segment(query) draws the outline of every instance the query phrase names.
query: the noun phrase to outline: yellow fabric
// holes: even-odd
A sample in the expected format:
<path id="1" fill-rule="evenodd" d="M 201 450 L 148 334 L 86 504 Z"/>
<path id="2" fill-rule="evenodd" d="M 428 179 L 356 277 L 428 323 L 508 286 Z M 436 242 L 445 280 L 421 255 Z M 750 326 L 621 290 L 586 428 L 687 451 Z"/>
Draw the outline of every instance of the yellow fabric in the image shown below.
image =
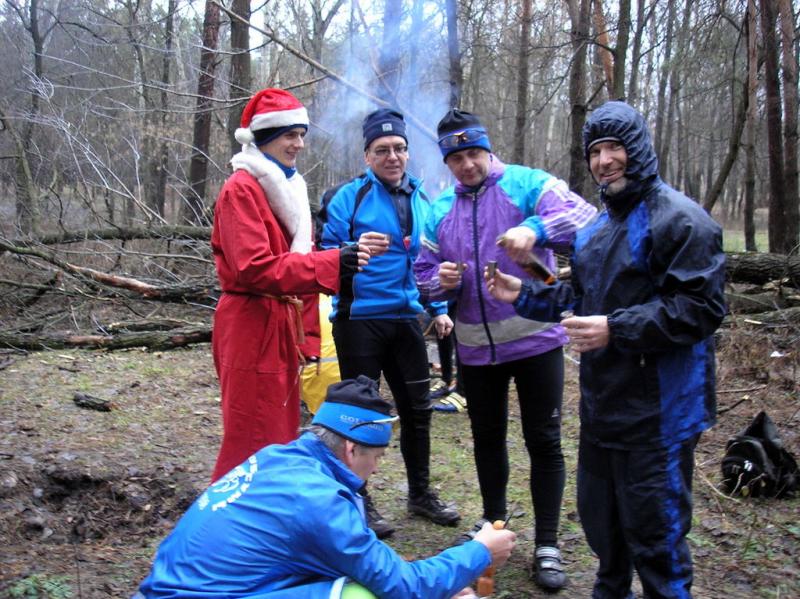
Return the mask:
<path id="1" fill-rule="evenodd" d="M 319 301 L 321 344 L 320 360 L 316 363 L 308 363 L 301 372 L 301 397 L 311 413 L 315 414 L 325 397 L 328 386 L 341 380 L 338 361 L 332 333 L 332 327 L 329 317 L 332 307 L 332 301 L 330 296 L 321 294 Z"/>

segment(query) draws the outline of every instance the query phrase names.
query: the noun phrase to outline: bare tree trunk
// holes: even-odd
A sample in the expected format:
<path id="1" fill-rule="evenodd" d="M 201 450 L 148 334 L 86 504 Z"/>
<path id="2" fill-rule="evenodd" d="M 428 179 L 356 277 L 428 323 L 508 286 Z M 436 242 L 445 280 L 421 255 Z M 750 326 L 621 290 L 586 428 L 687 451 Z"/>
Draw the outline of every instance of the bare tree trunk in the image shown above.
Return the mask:
<path id="1" fill-rule="evenodd" d="M 601 61 L 605 77 L 608 96 L 612 99 L 614 98 L 614 75 L 613 58 L 608 33 L 606 21 L 601 2 L 595 0 L 593 15 L 596 34 L 598 56 Z"/>
<path id="2" fill-rule="evenodd" d="M 155 171 L 152 176 L 154 181 L 154 196 L 156 200 L 156 210 L 159 215 L 165 216 L 166 210 L 166 194 L 169 159 L 169 149 L 165 134 L 167 129 L 168 121 L 169 100 L 167 90 L 170 83 L 170 70 L 173 58 L 174 26 L 177 0 L 169 0 L 167 10 L 167 19 L 165 25 L 164 53 L 162 58 L 161 89 L 159 105 L 160 113 L 160 127 L 161 141 L 157 156 L 157 162 L 154 166 Z"/>
<path id="3" fill-rule="evenodd" d="M 585 84 L 586 78 L 586 62 L 590 25 L 591 0 L 567 0 L 571 24 L 571 39 L 573 54 L 570 73 L 569 92 L 571 112 L 570 117 L 570 164 L 569 185 L 571 189 L 583 197 L 586 195 L 587 171 L 582 138 L 582 128 L 585 122 L 587 109 Z"/>
<path id="4" fill-rule="evenodd" d="M 457 0 L 445 0 L 446 8 L 449 69 L 450 107 L 456 108 L 461 106 L 461 100 L 463 84 L 463 71 L 461 63 L 461 57 L 458 32 L 458 9 Z"/>
<path id="5" fill-rule="evenodd" d="M 230 35 L 231 43 L 231 69 L 229 95 L 231 104 L 228 115 L 227 129 L 232 155 L 240 150 L 240 146 L 233 135 L 240 124 L 242 111 L 251 93 L 251 71 L 249 25 L 238 19 L 231 18 L 230 23 L 231 31 Z M 231 11 L 237 14 L 248 23 L 250 19 L 250 0 L 233 0 L 231 4 Z"/>
<path id="6" fill-rule="evenodd" d="M 744 202 L 744 227 L 745 247 L 746 251 L 757 251 L 754 216 L 756 172 L 756 156 L 755 152 L 757 108 L 756 96 L 758 83 L 757 76 L 758 67 L 757 48 L 757 33 L 755 0 L 748 0 L 746 19 L 748 68 L 747 85 L 748 102 L 747 119 L 746 161 Z"/>
<path id="7" fill-rule="evenodd" d="M 686 140 L 686 125 L 683 113 L 683 105 L 681 101 L 677 101 L 675 109 L 675 118 L 677 129 L 679 142 L 677 145 L 677 154 L 676 175 L 674 180 L 675 184 L 688 196 L 692 198 L 697 198 L 695 185 L 691 176 L 691 166 L 689 162 Z"/>
<path id="8" fill-rule="evenodd" d="M 661 70 L 658 87 L 657 102 L 655 124 L 654 146 L 657 154 L 660 158 L 664 149 L 664 139 L 665 117 L 668 102 L 667 95 L 667 86 L 670 75 L 670 63 L 672 55 L 673 32 L 676 12 L 675 2 L 667 2 L 668 11 L 665 38 L 664 56 L 662 60 Z"/>
<path id="9" fill-rule="evenodd" d="M 530 41 L 532 0 L 522 0 L 522 9 L 518 59 L 516 113 L 515 118 L 515 130 L 518 134 L 514 136 L 514 145 L 512 155 L 512 162 L 519 164 L 525 164 L 525 142 L 528 136 L 527 130 L 528 94 Z"/>
<path id="10" fill-rule="evenodd" d="M 778 48 L 775 31 L 776 16 L 774 0 L 761 0 L 761 25 L 765 58 L 765 80 L 767 123 L 769 176 L 770 182 L 770 193 L 768 227 L 769 235 L 769 251 L 776 253 L 789 253 L 792 244 L 785 238 L 785 203 L 784 150 L 781 140 L 782 125 L 779 74 Z"/>
<path id="11" fill-rule="evenodd" d="M 613 91 L 612 99 L 624 99 L 626 95 L 625 92 L 625 69 L 631 23 L 630 16 L 630 0 L 621 0 L 618 5 L 619 7 L 619 17 L 617 38 L 617 42 L 614 51 L 614 60 Z"/>
<path id="12" fill-rule="evenodd" d="M 720 168 L 717 176 L 710 188 L 703 202 L 703 206 L 706 211 L 710 213 L 715 205 L 736 160 L 741 142 L 741 137 L 747 121 L 749 94 L 748 86 L 744 85 L 742 90 L 742 94 L 737 104 L 732 131 L 729 140 L 727 153 Z"/>
<path id="13" fill-rule="evenodd" d="M 628 87 L 628 95 L 629 101 L 632 105 L 636 105 L 638 100 L 639 72 L 641 60 L 642 40 L 646 25 L 655 10 L 656 2 L 653 2 L 649 10 L 645 11 L 646 0 L 637 0 L 637 18 L 632 53 L 630 81 Z"/>
<path id="14" fill-rule="evenodd" d="M 208 220 L 204 212 L 204 206 L 208 168 L 208 158 L 211 122 L 211 99 L 214 93 L 215 75 L 217 64 L 216 57 L 218 42 L 220 19 L 219 5 L 211 0 L 206 0 L 203 27 L 203 45 L 201 52 L 196 108 L 194 117 L 193 146 L 189 171 L 189 188 L 184 206 L 183 221 L 190 224 L 205 224 Z"/>
<path id="15" fill-rule="evenodd" d="M 402 16 L 402 0 L 385 0 L 383 40 L 380 55 L 380 69 L 378 87 L 376 95 L 391 105 L 396 105 L 396 99 L 400 78 L 400 59 L 399 54 L 400 32 L 400 24 Z"/>
<path id="16" fill-rule="evenodd" d="M 28 11 L 28 19 L 26 23 L 21 8 L 15 7 L 25 28 L 29 32 L 33 48 L 33 74 L 35 78 L 31 91 L 30 111 L 20 134 L 15 134 L 14 139 L 17 152 L 15 163 L 14 179 L 16 195 L 16 220 L 23 233 L 36 233 L 39 228 L 39 198 L 34 184 L 31 170 L 32 150 L 32 139 L 35 123 L 40 111 L 40 97 L 36 85 L 43 77 L 43 62 L 45 34 L 40 32 L 39 11 L 39 0 L 30 0 Z"/>
<path id="17" fill-rule="evenodd" d="M 785 240 L 787 252 L 795 250 L 800 242 L 800 176 L 798 172 L 798 89 L 797 62 L 793 55 L 794 27 L 792 4 L 789 0 L 778 0 L 779 9 L 782 50 L 782 64 L 785 119 L 784 123 L 785 195 Z"/>
<path id="18" fill-rule="evenodd" d="M 677 49 L 674 63 L 670 69 L 669 82 L 669 99 L 667 107 L 666 122 L 661 150 L 658 155 L 660 169 L 662 177 L 666 178 L 668 170 L 671 166 L 669 156 L 672 143 L 672 135 L 674 123 L 674 117 L 680 97 L 682 84 L 680 75 L 687 42 L 693 0 L 685 0 L 684 9 L 680 25 L 677 29 Z M 684 141 L 679 138 L 677 143 L 678 147 Z"/>
<path id="19" fill-rule="evenodd" d="M 148 43 L 140 40 L 146 36 L 145 24 L 152 22 L 151 3 L 126 2 L 128 17 L 127 33 L 129 41 L 134 50 L 139 73 L 139 81 L 142 109 L 142 150 L 141 189 L 144 202 L 149 211 L 148 221 L 155 219 L 164 222 L 165 204 L 166 173 L 168 157 L 164 137 L 166 124 L 167 94 L 175 5 L 175 0 L 171 0 L 167 10 L 167 19 L 165 24 L 164 49 L 162 63 L 160 104 L 157 108 L 145 58 Z M 134 221 L 136 204 L 133 195 L 126 198 L 125 213 L 125 224 L 130 227 Z M 135 193 L 135 186 L 131 185 L 131 194 Z M 144 18 L 140 18 L 141 11 L 145 11 Z"/>
<path id="20" fill-rule="evenodd" d="M 644 85 L 642 87 L 643 91 L 652 89 L 652 85 L 656 64 L 656 59 L 655 52 L 647 52 L 647 65 L 645 73 Z M 649 39 L 650 47 L 656 47 L 658 44 L 658 28 L 656 24 L 657 19 L 653 18 L 653 24 L 649 29 Z M 652 93 L 643 94 L 642 110 L 645 115 L 649 116 L 651 112 L 653 95 Z M 655 9 L 658 1 L 654 1 L 652 13 L 655 14 Z"/>

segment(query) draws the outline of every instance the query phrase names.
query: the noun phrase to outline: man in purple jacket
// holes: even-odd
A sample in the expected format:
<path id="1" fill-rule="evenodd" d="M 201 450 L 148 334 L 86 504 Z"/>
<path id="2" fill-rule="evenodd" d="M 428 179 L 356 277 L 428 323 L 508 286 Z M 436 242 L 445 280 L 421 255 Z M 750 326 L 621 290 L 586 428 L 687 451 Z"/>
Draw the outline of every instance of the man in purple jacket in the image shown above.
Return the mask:
<path id="1" fill-rule="evenodd" d="M 566 579 L 557 540 L 559 517 L 565 479 L 565 468 L 561 445 L 561 415 L 563 384 L 563 346 L 568 339 L 560 325 L 526 320 L 517 315 L 513 307 L 491 297 L 483 280 L 483 268 L 494 261 L 501 270 L 522 277 L 525 272 L 519 264 L 529 262 L 531 254 L 554 271 L 556 264 L 552 249 L 568 250 L 576 230 L 591 220 L 597 210 L 569 190 L 565 182 L 542 170 L 502 163 L 491 151 L 489 137 L 476 115 L 452 108 L 438 124 L 439 146 L 445 162 L 458 181 L 435 201 L 423 233 L 423 247 L 414 266 L 420 292 L 430 300 L 457 299 L 456 337 L 474 442 L 475 459 L 483 506 L 483 517 L 461 539 L 469 541 L 486 522 L 507 517 L 506 493 L 509 469 L 506 443 L 509 382 L 515 378 L 524 436 L 531 463 L 530 486 L 535 515 L 534 580 L 540 587 L 553 592 L 564 587 Z"/>

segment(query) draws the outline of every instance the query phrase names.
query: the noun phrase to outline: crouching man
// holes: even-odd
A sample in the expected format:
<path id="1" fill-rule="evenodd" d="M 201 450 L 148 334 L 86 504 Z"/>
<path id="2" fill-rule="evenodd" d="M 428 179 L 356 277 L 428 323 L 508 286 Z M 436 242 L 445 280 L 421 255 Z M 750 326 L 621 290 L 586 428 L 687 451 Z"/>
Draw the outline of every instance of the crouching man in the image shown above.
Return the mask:
<path id="1" fill-rule="evenodd" d="M 291 444 L 266 446 L 209 487 L 189 509 L 158 549 L 151 571 L 134 599 L 172 597 L 325 598 L 346 597 L 358 583 L 380 598 L 444 599 L 468 593 L 465 587 L 491 564 L 500 565 L 506 561 L 515 545 L 515 533 L 486 526 L 471 541 L 424 560 L 406 562 L 375 535 L 366 522 L 360 488 L 375 471 L 392 435 L 390 405 L 380 397 L 376 383 L 366 376 L 330 385 L 325 400 L 308 429 Z"/>

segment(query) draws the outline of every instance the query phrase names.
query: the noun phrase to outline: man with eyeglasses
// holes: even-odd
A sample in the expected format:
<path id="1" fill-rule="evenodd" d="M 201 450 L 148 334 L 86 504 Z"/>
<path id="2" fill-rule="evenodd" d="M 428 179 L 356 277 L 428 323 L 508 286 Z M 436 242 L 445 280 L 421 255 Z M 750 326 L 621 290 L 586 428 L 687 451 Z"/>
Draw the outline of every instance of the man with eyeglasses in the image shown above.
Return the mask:
<path id="1" fill-rule="evenodd" d="M 413 270 L 413 263 L 420 249 L 420 235 L 428 213 L 428 203 L 418 180 L 406 172 L 408 153 L 406 127 L 402 114 L 392 109 L 379 109 L 368 115 L 363 122 L 365 173 L 340 186 L 324 204 L 326 216 L 321 236 L 321 247 L 328 249 L 357 244 L 370 248 L 370 264 L 342 285 L 333 302 L 332 327 L 342 379 L 365 375 L 378 382 L 382 373 L 392 393 L 401 424 L 400 445 L 407 471 L 409 512 L 441 525 L 454 525 L 461 519 L 456 509 L 444 503 L 430 487 L 430 426 L 432 410 L 429 397 L 430 379 L 425 341 L 417 316 L 422 310 Z M 366 514 L 369 523 L 380 539 L 389 536 L 395 529 L 380 515 L 364 488 Z M 448 335 L 452 326 L 444 301 L 434 308 L 437 332 Z"/>
<path id="2" fill-rule="evenodd" d="M 133 599 L 243 597 L 266 599 L 354 599 L 358 598 L 439 599 L 472 596 L 467 586 L 489 566 L 500 566 L 507 560 L 515 544 L 515 534 L 509 530 L 496 530 L 489 524 L 475 537 L 475 542 L 450 548 L 427 559 L 407 562 L 367 528 L 359 488 L 376 470 L 392 435 L 391 405 L 380 397 L 376 382 L 364 376 L 331 385 L 310 427 L 296 441 L 264 447 L 204 491 L 158 548 L 151 570 Z"/>
<path id="3" fill-rule="evenodd" d="M 423 233 L 423 247 L 415 266 L 419 288 L 425 297 L 436 300 L 457 299 L 456 338 L 474 443 L 474 454 L 483 506 L 482 518 L 458 540 L 468 541 L 489 521 L 507 518 L 506 488 L 509 480 L 509 462 L 506 444 L 509 384 L 514 378 L 520 409 L 522 429 L 530 460 L 530 490 L 534 507 L 535 543 L 533 570 L 535 584 L 548 591 L 557 591 L 567 583 L 556 537 L 566 473 L 561 445 L 561 418 L 564 368 L 562 347 L 568 340 L 559 324 L 533 322 L 515 314 L 513 307 L 490 296 L 483 278 L 483 269 L 489 265 L 523 275 L 523 263 L 544 263 L 552 272 L 557 267 L 552 249 L 567 250 L 577 230 L 591 219 L 597 211 L 569 189 L 565 182 L 542 170 L 503 163 L 493 154 L 488 134 L 476 115 L 452 108 L 438 124 L 438 143 L 445 162 L 458 182 L 435 201 Z"/>

